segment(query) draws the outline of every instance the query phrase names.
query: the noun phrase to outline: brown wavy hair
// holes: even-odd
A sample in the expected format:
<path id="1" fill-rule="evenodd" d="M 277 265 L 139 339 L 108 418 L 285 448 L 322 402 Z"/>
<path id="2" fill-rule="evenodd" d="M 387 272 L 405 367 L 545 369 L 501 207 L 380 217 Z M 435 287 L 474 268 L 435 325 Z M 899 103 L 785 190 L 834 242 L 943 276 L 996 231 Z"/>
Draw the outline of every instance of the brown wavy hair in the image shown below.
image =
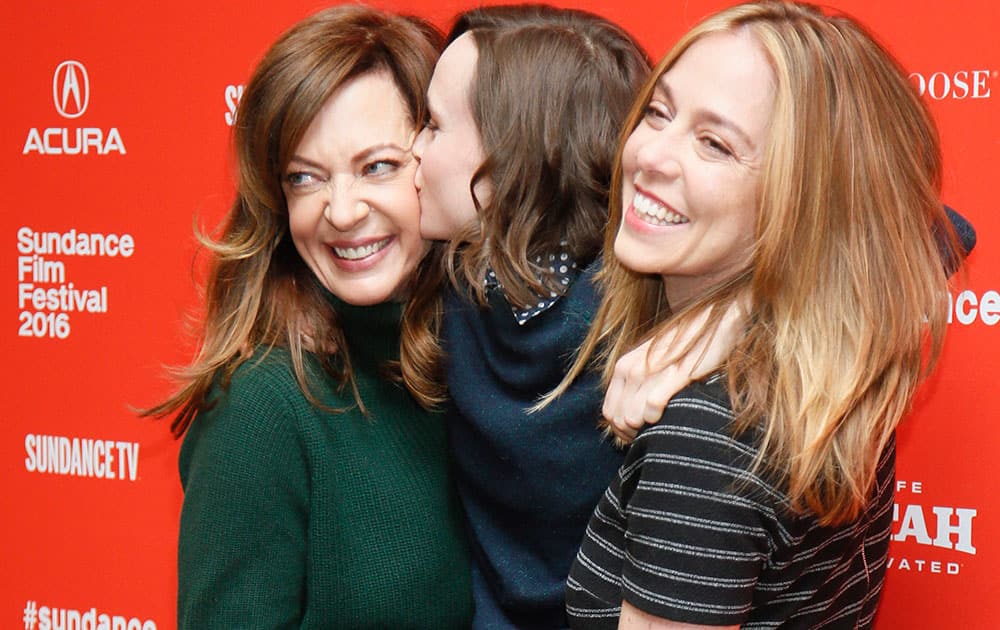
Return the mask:
<path id="1" fill-rule="evenodd" d="M 180 438 L 196 415 L 210 406 L 208 395 L 214 384 L 226 387 L 238 366 L 250 358 L 257 348 L 285 347 L 290 354 L 295 375 L 308 400 L 319 405 L 309 390 L 303 352 L 314 351 L 327 375 L 344 385 L 350 383 L 360 409 L 364 409 L 353 380 L 350 360 L 338 319 L 317 279 L 297 254 L 288 229 L 289 217 L 280 180 L 298 143 L 320 108 L 338 88 L 355 77 L 374 72 L 388 72 L 401 94 L 415 125 L 424 118 L 426 89 L 441 46 L 441 35 L 429 24 L 416 18 L 393 16 L 371 8 L 347 5 L 324 10 L 296 24 L 272 45 L 253 72 L 239 104 L 232 142 L 238 167 L 237 196 L 215 239 L 199 232 L 198 237 L 210 258 L 205 294 L 205 312 L 198 352 L 190 366 L 173 371 L 182 387 L 163 403 L 141 413 L 160 416 L 176 413 L 170 429 Z"/>
<path id="2" fill-rule="evenodd" d="M 632 131 L 639 124 L 657 81 L 696 40 L 715 32 L 746 32 L 754 38 L 769 59 L 777 84 L 770 139 L 763 163 L 756 240 L 748 266 L 675 314 L 670 308 L 661 277 L 635 274 L 608 255 L 599 276 L 606 295 L 569 376 L 548 398 L 549 402 L 594 361 L 602 367 L 606 384 L 619 357 L 645 339 L 685 325 L 705 307 L 712 310 L 707 336 L 731 303 L 749 292 L 751 305 L 746 330 L 724 366 L 736 416 L 734 432 L 758 431 L 761 444 L 755 467 L 785 482 L 794 512 L 812 511 L 823 525 L 852 522 L 866 506 L 881 453 L 910 405 L 918 385 L 938 358 L 947 322 L 948 284 L 945 269 L 957 269 L 961 259 L 956 238 L 939 199 L 941 168 L 939 141 L 933 120 L 899 64 L 857 22 L 843 15 L 825 15 L 813 6 L 781 2 L 761 2 L 730 7 L 696 25 L 660 62 L 633 107 L 626 127 Z M 604 249 L 612 252 L 622 213 L 620 151 Z"/>
<path id="3" fill-rule="evenodd" d="M 478 60 L 470 89 L 471 111 L 481 139 L 485 159 L 468 184 L 478 212 L 478 223 L 446 244 L 436 244 L 420 270 L 418 284 L 404 318 L 402 358 L 403 376 L 412 393 L 427 407 L 441 402 L 445 396 L 437 335 L 440 327 L 441 287 L 446 280 L 479 304 L 486 304 L 483 283 L 488 268 L 494 271 L 510 302 L 522 308 L 538 302 L 537 296 L 566 290 L 548 274 L 548 266 L 534 263 L 536 257 L 565 250 L 582 266 L 597 257 L 606 220 L 611 177 L 619 134 L 633 98 L 650 70 L 648 59 L 636 42 L 620 27 L 601 17 L 582 11 L 535 5 L 478 8 L 460 15 L 447 38 L 448 43 L 470 32 L 478 50 Z M 472 191 L 478 181 L 488 182 L 493 195 L 483 204 Z"/>

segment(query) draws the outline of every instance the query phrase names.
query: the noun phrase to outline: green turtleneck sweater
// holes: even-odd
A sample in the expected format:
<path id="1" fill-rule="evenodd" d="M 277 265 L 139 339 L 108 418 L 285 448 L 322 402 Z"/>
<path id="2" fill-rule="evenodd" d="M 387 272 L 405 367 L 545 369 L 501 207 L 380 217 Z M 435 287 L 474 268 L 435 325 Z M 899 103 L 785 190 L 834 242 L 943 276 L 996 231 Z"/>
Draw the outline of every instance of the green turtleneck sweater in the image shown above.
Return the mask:
<path id="1" fill-rule="evenodd" d="M 309 356 L 311 390 L 326 406 L 348 410 L 335 413 L 312 406 L 300 391 L 285 350 L 260 351 L 237 370 L 227 390 L 214 390 L 215 406 L 194 419 L 182 446 L 179 465 L 185 493 L 180 525 L 178 575 L 178 627 L 182 629 L 250 628 L 468 628 L 472 612 L 468 558 L 461 516 L 449 472 L 442 417 L 422 411 L 402 388 L 380 378 L 378 369 L 386 360 L 398 358 L 400 307 L 396 303 L 360 308 L 333 300 L 344 325 L 357 385 L 371 417 L 364 417 L 355 407 L 349 386 L 340 391 Z"/>

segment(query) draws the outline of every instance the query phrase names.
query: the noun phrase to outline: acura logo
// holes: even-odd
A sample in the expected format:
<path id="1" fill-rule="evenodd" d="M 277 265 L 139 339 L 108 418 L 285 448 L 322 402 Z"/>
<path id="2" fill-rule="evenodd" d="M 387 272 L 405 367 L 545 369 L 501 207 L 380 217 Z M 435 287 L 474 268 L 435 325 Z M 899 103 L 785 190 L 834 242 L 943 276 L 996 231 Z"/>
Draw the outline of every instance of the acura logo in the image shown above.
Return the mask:
<path id="1" fill-rule="evenodd" d="M 53 78 L 53 97 L 55 106 L 59 114 L 66 118 L 73 119 L 79 117 L 85 112 L 89 102 L 89 79 L 85 67 L 80 62 L 69 60 L 61 63 L 57 66 Z"/>

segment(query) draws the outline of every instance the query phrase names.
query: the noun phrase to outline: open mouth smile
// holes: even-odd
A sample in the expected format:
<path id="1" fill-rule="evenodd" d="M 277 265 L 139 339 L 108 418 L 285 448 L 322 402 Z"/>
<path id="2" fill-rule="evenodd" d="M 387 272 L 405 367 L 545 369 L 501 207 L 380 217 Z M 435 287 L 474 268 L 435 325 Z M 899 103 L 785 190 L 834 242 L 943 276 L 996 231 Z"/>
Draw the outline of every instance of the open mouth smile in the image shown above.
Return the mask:
<path id="1" fill-rule="evenodd" d="M 331 247 L 337 257 L 346 260 L 360 260 L 368 257 L 378 252 L 390 243 L 392 237 L 388 237 L 381 240 L 373 242 L 367 245 L 355 247 Z"/>
<path id="2" fill-rule="evenodd" d="M 670 209 L 661 203 L 649 197 L 638 191 L 636 191 L 632 202 L 632 206 L 636 215 L 645 222 L 655 225 L 673 225 L 686 223 L 690 222 L 688 218 Z"/>

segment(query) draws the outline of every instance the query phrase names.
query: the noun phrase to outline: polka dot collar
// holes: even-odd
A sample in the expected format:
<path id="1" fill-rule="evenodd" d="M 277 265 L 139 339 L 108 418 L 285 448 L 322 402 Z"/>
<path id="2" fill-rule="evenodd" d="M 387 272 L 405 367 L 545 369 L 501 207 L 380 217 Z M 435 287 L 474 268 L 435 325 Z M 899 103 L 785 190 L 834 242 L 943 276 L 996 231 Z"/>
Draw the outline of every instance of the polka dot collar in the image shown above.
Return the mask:
<path id="1" fill-rule="evenodd" d="M 547 296 L 538 296 L 538 302 L 525 310 L 511 304 L 512 312 L 518 324 L 523 325 L 531 319 L 551 308 L 560 298 L 578 273 L 577 264 L 564 248 L 567 244 L 563 241 L 559 250 L 547 256 L 548 267 L 546 276 L 554 278 L 564 289 L 562 293 L 553 291 Z M 502 292 L 503 288 L 492 269 L 488 269 L 485 281 L 485 286 L 488 291 L 497 290 Z M 544 269 L 545 256 L 536 256 L 535 264 Z M 544 279 L 539 274 L 537 277 L 540 282 Z"/>

